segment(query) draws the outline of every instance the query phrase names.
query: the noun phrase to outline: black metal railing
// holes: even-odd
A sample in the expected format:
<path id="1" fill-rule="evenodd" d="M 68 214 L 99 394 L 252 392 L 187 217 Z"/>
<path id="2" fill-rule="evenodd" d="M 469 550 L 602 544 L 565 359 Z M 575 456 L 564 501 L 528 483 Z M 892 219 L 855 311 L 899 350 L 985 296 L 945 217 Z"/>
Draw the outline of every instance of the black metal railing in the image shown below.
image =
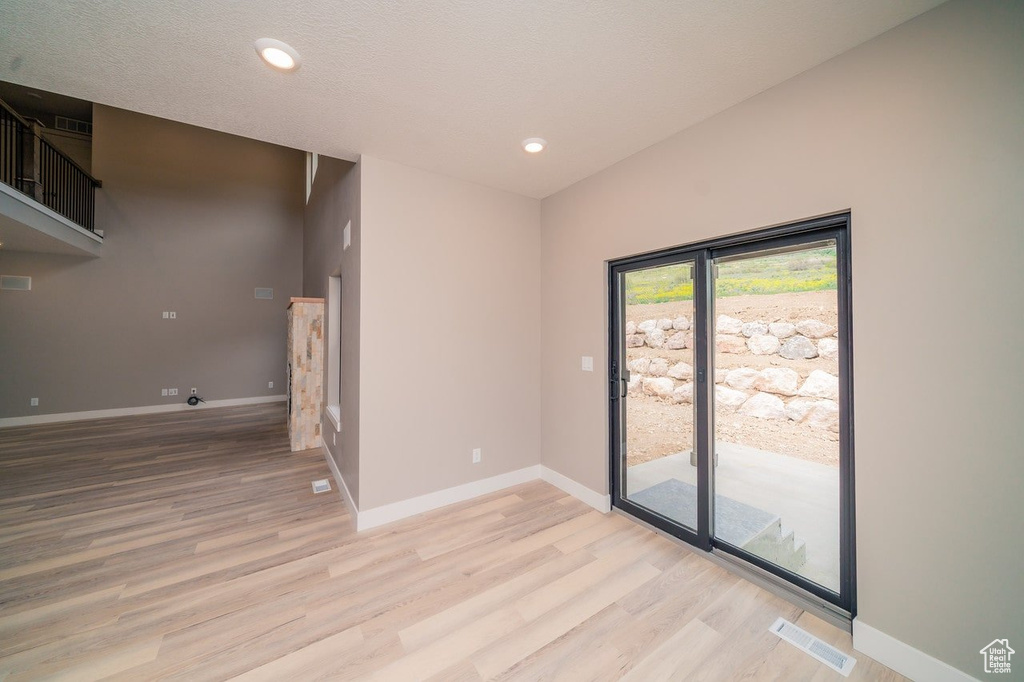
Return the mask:
<path id="1" fill-rule="evenodd" d="M 24 163 L 24 133 L 25 127 L 18 115 L 3 106 L 0 110 L 0 182 L 23 191 L 21 185 Z"/>
<path id="2" fill-rule="evenodd" d="M 43 138 L 38 128 L 21 117 L 0 99 L 0 182 L 12 187 L 90 231 L 94 231 L 95 190 L 103 185 L 66 155 Z"/>

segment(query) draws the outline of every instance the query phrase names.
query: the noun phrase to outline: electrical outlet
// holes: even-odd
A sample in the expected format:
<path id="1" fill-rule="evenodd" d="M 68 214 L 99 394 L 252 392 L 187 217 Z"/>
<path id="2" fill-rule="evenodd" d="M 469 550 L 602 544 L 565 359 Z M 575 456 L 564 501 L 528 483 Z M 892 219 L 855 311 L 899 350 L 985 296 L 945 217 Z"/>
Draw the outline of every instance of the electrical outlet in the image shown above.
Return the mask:
<path id="1" fill-rule="evenodd" d="M 190 389 L 190 394 L 193 395 L 197 395 L 197 388 L 194 387 Z"/>
<path id="2" fill-rule="evenodd" d="M 582 356 L 581 367 L 582 371 L 594 372 L 594 364 L 592 356 Z"/>
<path id="3" fill-rule="evenodd" d="M 273 389 L 274 387 L 274 383 L 273 381 L 269 381 L 268 383 L 268 387 L 269 389 Z"/>
<path id="4" fill-rule="evenodd" d="M 162 389 L 161 390 L 161 396 L 164 397 L 168 396 L 168 389 L 164 388 Z"/>
<path id="5" fill-rule="evenodd" d="M 176 319 L 176 312 L 172 311 L 169 314 L 170 319 Z"/>
<path id="6" fill-rule="evenodd" d="M 31 398 L 30 401 L 30 406 L 38 406 L 39 404 L 39 399 L 37 398 Z"/>
<path id="7" fill-rule="evenodd" d="M 474 448 L 472 452 L 472 463 L 481 463 L 482 452 L 481 448 Z"/>
<path id="8" fill-rule="evenodd" d="M 177 396 L 178 394 L 178 389 L 176 388 L 170 388 L 172 389 L 168 389 L 168 394 L 171 396 Z"/>
<path id="9" fill-rule="evenodd" d="M 163 311 L 162 314 L 162 319 L 169 319 L 170 313 L 166 311 Z"/>

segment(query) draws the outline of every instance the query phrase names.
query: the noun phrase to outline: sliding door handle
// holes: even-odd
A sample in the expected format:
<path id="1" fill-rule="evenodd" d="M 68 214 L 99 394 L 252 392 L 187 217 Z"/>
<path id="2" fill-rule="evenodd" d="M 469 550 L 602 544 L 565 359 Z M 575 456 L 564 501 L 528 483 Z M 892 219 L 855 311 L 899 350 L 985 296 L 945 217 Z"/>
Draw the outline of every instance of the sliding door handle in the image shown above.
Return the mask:
<path id="1" fill-rule="evenodd" d="M 610 400 L 616 400 L 627 398 L 628 382 L 626 378 L 610 379 Z"/>

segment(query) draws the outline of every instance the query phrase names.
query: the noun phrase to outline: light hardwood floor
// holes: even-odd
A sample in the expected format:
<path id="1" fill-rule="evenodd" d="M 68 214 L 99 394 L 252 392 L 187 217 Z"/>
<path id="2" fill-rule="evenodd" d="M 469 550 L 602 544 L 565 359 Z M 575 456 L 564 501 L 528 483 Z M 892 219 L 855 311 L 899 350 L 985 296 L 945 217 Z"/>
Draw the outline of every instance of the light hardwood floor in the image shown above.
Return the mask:
<path id="1" fill-rule="evenodd" d="M 309 481 L 330 476 L 320 450 L 289 454 L 281 404 L 0 429 L 0 680 L 65 679 L 299 680 L 312 679 L 447 680 L 826 680 L 843 678 L 766 631 L 780 615 L 849 652 L 851 637 L 674 543 L 615 514 L 602 515 L 544 482 L 531 483 L 356 535 L 337 491 L 313 496 Z M 903 679 L 860 654 L 851 680 Z"/>

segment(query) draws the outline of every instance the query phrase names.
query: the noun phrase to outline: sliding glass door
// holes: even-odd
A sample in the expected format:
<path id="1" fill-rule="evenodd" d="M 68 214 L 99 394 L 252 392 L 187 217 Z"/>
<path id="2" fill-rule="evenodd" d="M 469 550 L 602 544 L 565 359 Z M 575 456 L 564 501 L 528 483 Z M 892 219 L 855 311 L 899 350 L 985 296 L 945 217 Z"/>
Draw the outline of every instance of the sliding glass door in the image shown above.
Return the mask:
<path id="1" fill-rule="evenodd" d="M 616 506 L 705 550 L 732 555 L 850 614 L 853 610 L 852 461 L 848 267 L 848 214 L 617 261 L 610 264 L 610 389 L 613 501 Z"/>
<path id="2" fill-rule="evenodd" d="M 622 281 L 625 324 L 623 328 L 624 368 L 619 394 L 624 406 L 624 444 L 621 464 L 623 496 L 638 505 L 664 517 L 692 536 L 698 532 L 698 503 L 696 470 L 690 466 L 697 450 L 695 388 L 695 336 L 694 299 L 696 259 L 684 257 L 674 262 L 623 272 Z"/>

